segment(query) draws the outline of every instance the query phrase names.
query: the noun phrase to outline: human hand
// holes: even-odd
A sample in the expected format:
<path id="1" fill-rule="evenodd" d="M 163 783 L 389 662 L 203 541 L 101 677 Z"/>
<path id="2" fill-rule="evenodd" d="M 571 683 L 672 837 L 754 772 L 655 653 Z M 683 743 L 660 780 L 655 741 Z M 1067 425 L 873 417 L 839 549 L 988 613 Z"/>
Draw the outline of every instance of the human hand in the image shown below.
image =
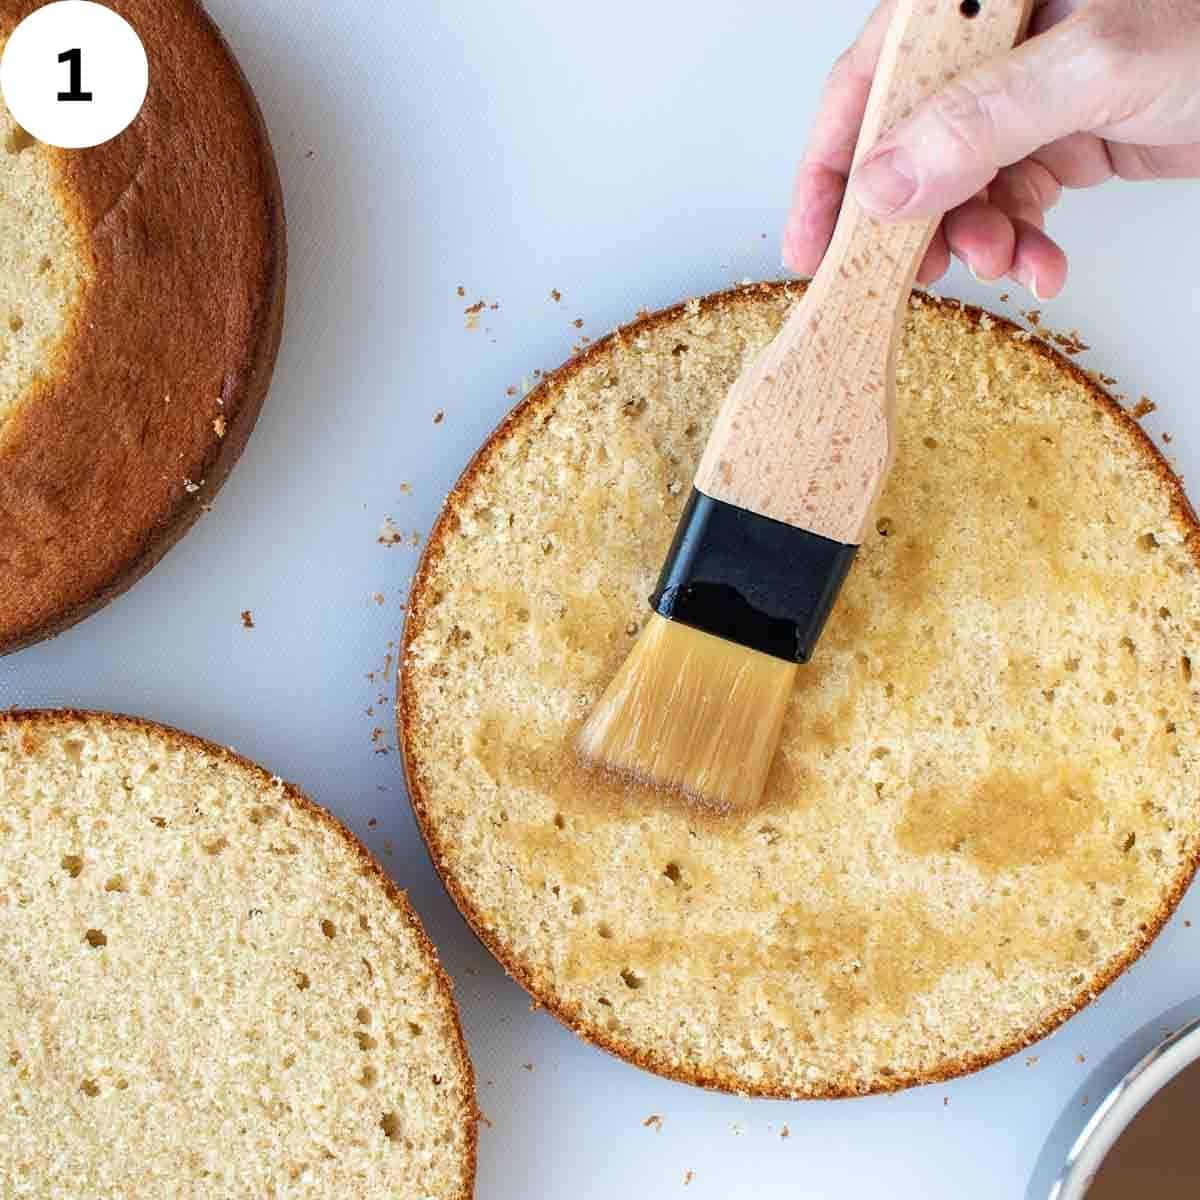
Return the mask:
<path id="1" fill-rule="evenodd" d="M 1038 0 L 1027 42 L 965 74 L 926 101 L 880 140 L 855 171 L 848 184 L 863 207 L 881 218 L 903 220 L 946 214 L 917 277 L 924 284 L 940 279 L 955 254 L 982 280 L 1011 277 L 1043 301 L 1060 293 L 1067 277 L 1067 255 L 1044 231 L 1046 213 L 1058 202 L 1062 189 L 1092 187 L 1114 177 L 1141 180 L 1200 177 L 1200 0 Z M 873 76 L 896 1 L 883 0 L 856 43 L 840 57 L 828 81 L 805 157 L 799 167 L 783 248 L 784 264 L 799 274 L 814 274 L 830 241 L 845 190 Z"/>

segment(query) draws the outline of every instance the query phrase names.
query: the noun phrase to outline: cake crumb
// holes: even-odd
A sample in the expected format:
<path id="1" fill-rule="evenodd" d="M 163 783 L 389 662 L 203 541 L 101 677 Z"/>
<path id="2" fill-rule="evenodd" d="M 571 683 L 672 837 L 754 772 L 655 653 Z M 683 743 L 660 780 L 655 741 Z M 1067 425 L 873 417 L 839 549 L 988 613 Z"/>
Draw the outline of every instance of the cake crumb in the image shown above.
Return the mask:
<path id="1" fill-rule="evenodd" d="M 663 1125 L 663 1120 L 660 1114 L 652 1114 L 642 1122 L 643 1128 L 655 1127 L 656 1132 L 661 1132 Z"/>
<path id="2" fill-rule="evenodd" d="M 407 482 L 403 482 L 399 484 L 399 489 L 400 494 L 405 495 L 411 494 L 412 490 L 411 485 Z"/>
<path id="3" fill-rule="evenodd" d="M 386 517 L 376 540 L 378 544 L 389 547 L 401 544 L 404 539 L 404 535 L 395 525 L 391 517 Z"/>
<path id="4" fill-rule="evenodd" d="M 378 822 L 377 818 L 372 817 L 367 821 L 368 828 L 374 828 L 377 826 Z"/>
<path id="5" fill-rule="evenodd" d="M 385 602 L 385 595 L 379 591 L 372 594 L 372 599 L 376 605 L 382 606 Z"/>
<path id="6" fill-rule="evenodd" d="M 1030 309 L 1023 314 L 1032 326 L 1037 327 L 1041 325 L 1041 310 L 1035 309 Z"/>
<path id="7" fill-rule="evenodd" d="M 255 627 L 252 612 L 249 608 L 241 612 L 240 616 L 243 627 L 247 629 L 251 629 Z"/>
<path id="8" fill-rule="evenodd" d="M 694 1171 L 690 1169 L 685 1172 L 683 1182 L 684 1186 L 689 1186 L 694 1177 Z"/>
<path id="9" fill-rule="evenodd" d="M 1080 1064 L 1084 1064 L 1086 1061 L 1086 1057 L 1083 1053 L 1076 1055 L 1077 1061 Z"/>
<path id="10" fill-rule="evenodd" d="M 445 415 L 444 410 L 438 409 L 433 416 L 433 425 L 440 425 L 444 420 Z"/>
<path id="11" fill-rule="evenodd" d="M 1026 1058 L 1026 1066 L 1029 1067 L 1036 1065 L 1039 1060 L 1038 1056 L 1034 1055 L 1031 1055 Z"/>
<path id="12" fill-rule="evenodd" d="M 943 1101 L 943 1107 L 949 1107 L 950 1102 L 950 1098 L 948 1096 L 944 1096 Z"/>
<path id="13" fill-rule="evenodd" d="M 523 1063 L 523 1069 L 531 1073 L 535 1071 L 535 1065 L 532 1063 Z"/>
<path id="14" fill-rule="evenodd" d="M 226 433 L 226 423 L 224 417 L 219 415 L 213 419 L 212 426 L 218 438 L 224 438 Z"/>
<path id="15" fill-rule="evenodd" d="M 1087 343 L 1083 342 L 1077 330 L 1073 330 L 1068 333 L 1052 333 L 1051 340 L 1067 355 L 1073 357 L 1085 352 L 1091 348 Z"/>
<path id="16" fill-rule="evenodd" d="M 788 1125 L 784 1124 L 781 1129 L 779 1136 L 781 1140 L 787 1140 L 790 1136 L 790 1130 Z"/>
<path id="17" fill-rule="evenodd" d="M 456 292 L 459 298 L 465 297 L 465 288 L 461 285 L 457 285 Z"/>
<path id="18" fill-rule="evenodd" d="M 572 323 L 574 328 L 579 329 L 583 328 L 584 322 L 582 318 L 576 318 Z"/>
<path id="19" fill-rule="evenodd" d="M 1149 415 L 1157 410 L 1157 406 L 1147 395 L 1143 394 L 1138 401 L 1130 411 L 1130 415 L 1137 421 Z"/>
<path id="20" fill-rule="evenodd" d="M 1009 302 L 1010 296 L 1008 292 L 1005 292 L 1000 294 L 999 298 L 1000 302 L 1006 304 Z"/>
<path id="21" fill-rule="evenodd" d="M 561 301 L 562 295 L 560 291 L 556 288 L 551 290 L 550 295 L 551 299 L 556 303 Z"/>
<path id="22" fill-rule="evenodd" d="M 1168 432 L 1163 431 L 1162 436 L 1164 443 L 1169 444 L 1171 443 L 1173 439 L 1172 435 Z"/>

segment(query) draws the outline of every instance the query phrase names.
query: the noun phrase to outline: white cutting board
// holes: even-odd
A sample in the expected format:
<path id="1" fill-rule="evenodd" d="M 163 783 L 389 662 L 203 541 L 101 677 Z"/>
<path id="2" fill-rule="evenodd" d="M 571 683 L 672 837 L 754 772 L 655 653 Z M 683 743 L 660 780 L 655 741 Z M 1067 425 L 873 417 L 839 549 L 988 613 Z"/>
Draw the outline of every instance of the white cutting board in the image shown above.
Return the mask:
<path id="1" fill-rule="evenodd" d="M 765 0 L 745 5 L 673 0 L 611 0 L 600 6 L 561 0 L 209 0 L 263 104 L 283 176 L 290 230 L 290 278 L 285 342 L 271 395 L 243 461 L 203 522 L 131 593 L 65 636 L 0 662 L 0 705 L 82 705 L 141 713 L 232 745 L 300 785 L 362 835 L 412 898 L 455 980 L 489 1126 L 481 1129 L 478 1200 L 789 1197 L 1020 1200 L 1047 1135 L 1069 1105 L 1085 1115 L 1103 1085 L 1088 1074 L 1125 1036 L 1167 1008 L 1200 993 L 1200 930 L 1183 925 L 1200 907 L 1192 897 L 1140 965 L 1047 1043 L 971 1078 L 886 1099 L 800 1104 L 741 1101 L 658 1080 L 583 1044 L 530 1004 L 474 940 L 435 880 L 408 810 L 390 720 L 391 673 L 378 683 L 418 552 L 376 542 L 384 521 L 424 534 L 466 459 L 512 403 L 505 389 L 565 358 L 580 333 L 595 336 L 647 308 L 779 271 L 778 242 L 792 175 L 826 70 L 865 16 L 868 4 Z M 1116 186 L 1066 200 L 1053 223 L 1074 256 L 1071 285 L 1046 318 L 1100 348 L 1086 359 L 1163 406 L 1148 426 L 1170 431 L 1181 470 L 1200 481 L 1200 339 L 1196 334 L 1200 185 Z M 943 290 L 998 307 L 998 294 L 957 269 Z M 499 305 L 468 331 L 462 309 L 480 298 Z"/>

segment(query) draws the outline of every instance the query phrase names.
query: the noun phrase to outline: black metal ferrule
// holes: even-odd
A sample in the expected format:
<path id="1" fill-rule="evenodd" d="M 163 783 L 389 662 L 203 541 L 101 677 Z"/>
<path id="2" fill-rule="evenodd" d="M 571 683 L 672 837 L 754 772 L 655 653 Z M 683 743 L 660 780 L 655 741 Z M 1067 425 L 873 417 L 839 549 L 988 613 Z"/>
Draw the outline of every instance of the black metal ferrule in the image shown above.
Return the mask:
<path id="1" fill-rule="evenodd" d="M 856 548 L 725 503 L 693 488 L 651 601 L 658 615 L 785 660 L 804 663 L 809 660 L 856 553 Z"/>

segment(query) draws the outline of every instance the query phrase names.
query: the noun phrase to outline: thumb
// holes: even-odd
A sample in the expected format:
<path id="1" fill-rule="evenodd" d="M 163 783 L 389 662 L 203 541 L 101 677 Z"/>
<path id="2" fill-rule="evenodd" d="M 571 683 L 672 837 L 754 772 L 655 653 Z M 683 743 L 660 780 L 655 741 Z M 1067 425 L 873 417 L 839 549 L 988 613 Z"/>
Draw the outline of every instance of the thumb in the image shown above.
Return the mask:
<path id="1" fill-rule="evenodd" d="M 1111 106 L 1115 79 L 1106 78 L 1094 45 L 1077 18 L 1069 19 L 960 77 L 927 100 L 883 137 L 851 175 L 851 188 L 862 206 L 876 216 L 903 219 L 939 216 L 965 202 L 990 183 L 1001 168 L 1017 162 L 1059 138 L 1102 123 L 1099 109 Z"/>

